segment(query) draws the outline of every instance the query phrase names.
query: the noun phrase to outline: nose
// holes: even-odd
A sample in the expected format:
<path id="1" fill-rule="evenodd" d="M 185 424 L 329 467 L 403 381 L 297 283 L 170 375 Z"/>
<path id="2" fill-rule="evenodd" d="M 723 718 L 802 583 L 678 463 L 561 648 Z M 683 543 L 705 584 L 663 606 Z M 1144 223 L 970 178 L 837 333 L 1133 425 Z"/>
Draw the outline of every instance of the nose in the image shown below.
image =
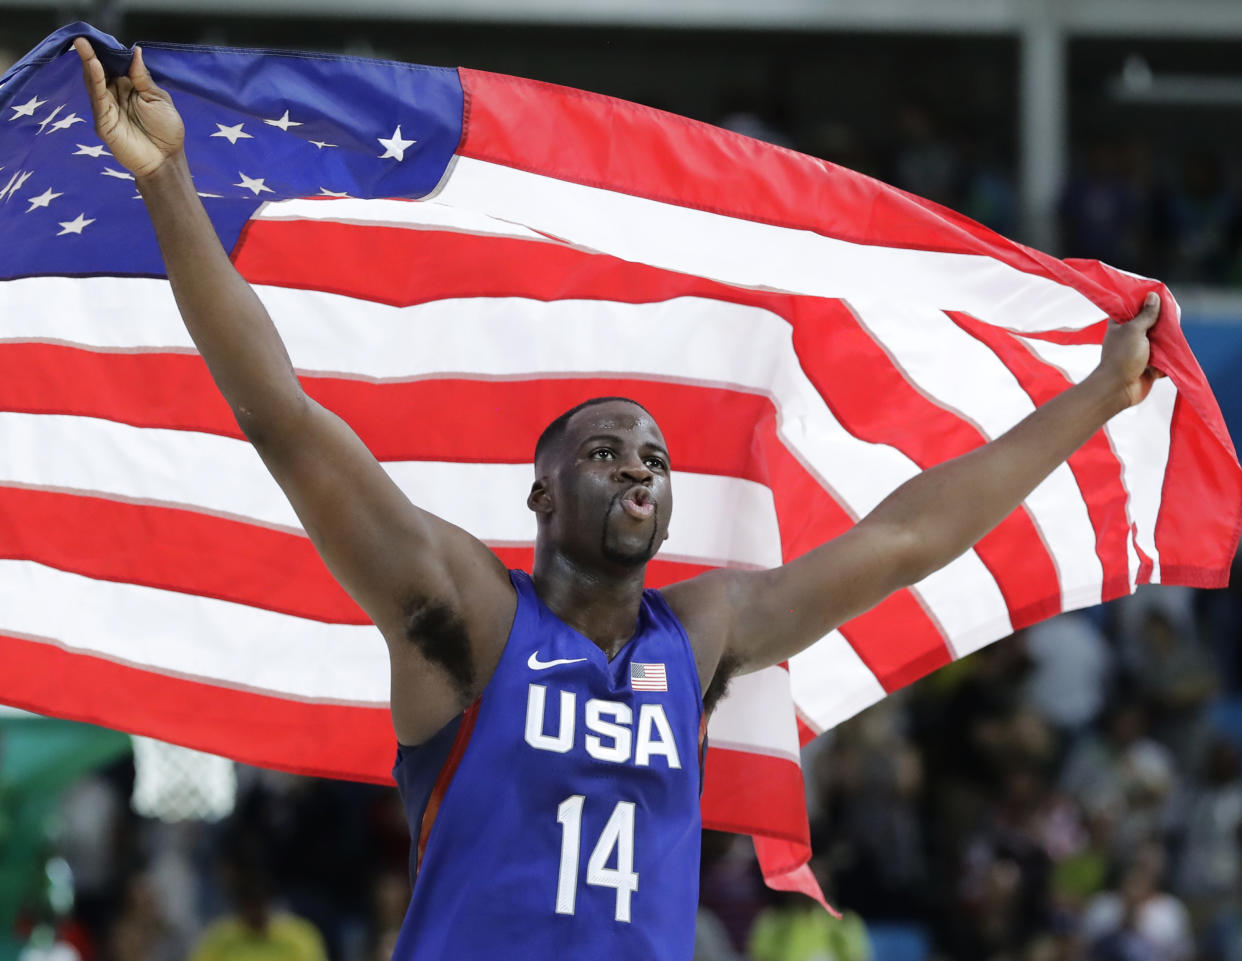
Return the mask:
<path id="1" fill-rule="evenodd" d="M 623 460 L 618 463 L 617 472 L 620 477 L 632 483 L 650 484 L 654 476 L 653 472 L 639 459 Z"/>

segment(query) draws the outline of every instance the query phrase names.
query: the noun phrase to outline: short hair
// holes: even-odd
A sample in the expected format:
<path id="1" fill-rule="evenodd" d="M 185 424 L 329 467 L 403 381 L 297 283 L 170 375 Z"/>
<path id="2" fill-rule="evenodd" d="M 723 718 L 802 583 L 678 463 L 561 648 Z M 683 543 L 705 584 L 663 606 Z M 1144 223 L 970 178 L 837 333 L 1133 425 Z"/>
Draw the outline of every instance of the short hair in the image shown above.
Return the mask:
<path id="1" fill-rule="evenodd" d="M 550 422 L 540 435 L 536 443 L 534 457 L 537 464 L 546 451 L 559 444 L 564 437 L 569 420 L 579 411 L 595 405 L 616 401 L 628 403 L 638 407 L 650 416 L 650 411 L 642 404 L 630 398 L 621 396 L 600 396 L 583 401 L 560 415 Z"/>

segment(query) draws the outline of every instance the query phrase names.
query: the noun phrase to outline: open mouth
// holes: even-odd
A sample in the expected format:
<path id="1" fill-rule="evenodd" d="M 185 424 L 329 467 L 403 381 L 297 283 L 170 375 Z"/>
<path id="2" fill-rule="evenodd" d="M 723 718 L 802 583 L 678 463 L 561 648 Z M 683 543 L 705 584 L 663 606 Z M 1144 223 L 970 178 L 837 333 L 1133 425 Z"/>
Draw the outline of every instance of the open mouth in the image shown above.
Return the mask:
<path id="1" fill-rule="evenodd" d="M 655 513 L 655 502 L 647 488 L 636 486 L 625 493 L 621 501 L 621 506 L 625 512 L 636 519 L 647 519 Z"/>

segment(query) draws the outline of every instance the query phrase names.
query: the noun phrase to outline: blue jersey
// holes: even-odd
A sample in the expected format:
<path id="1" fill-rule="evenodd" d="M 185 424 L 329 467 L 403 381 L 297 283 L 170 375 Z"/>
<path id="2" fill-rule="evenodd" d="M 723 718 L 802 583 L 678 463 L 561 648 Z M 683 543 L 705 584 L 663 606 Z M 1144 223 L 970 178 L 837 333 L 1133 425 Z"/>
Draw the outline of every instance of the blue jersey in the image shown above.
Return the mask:
<path id="1" fill-rule="evenodd" d="M 611 662 L 593 642 L 564 623 L 539 600 L 528 574 L 510 572 L 519 598 L 514 622 L 499 664 L 478 702 L 418 749 L 400 747 L 394 773 L 411 824 L 413 893 L 393 961 L 493 961 L 497 958 L 580 961 L 688 961 L 693 951 L 699 868 L 702 701 L 696 666 L 685 632 L 658 591 L 644 591 L 636 634 Z"/>

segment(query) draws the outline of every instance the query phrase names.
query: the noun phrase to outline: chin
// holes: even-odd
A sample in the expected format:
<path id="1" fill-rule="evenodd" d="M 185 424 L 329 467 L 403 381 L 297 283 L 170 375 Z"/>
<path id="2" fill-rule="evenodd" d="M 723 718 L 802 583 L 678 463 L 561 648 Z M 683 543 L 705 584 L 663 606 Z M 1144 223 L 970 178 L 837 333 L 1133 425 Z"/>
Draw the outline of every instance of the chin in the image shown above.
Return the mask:
<path id="1" fill-rule="evenodd" d="M 602 547 L 602 552 L 605 559 L 614 564 L 624 567 L 641 567 L 651 560 L 658 551 L 658 545 L 654 544 L 654 538 L 646 543 L 621 545 L 605 541 Z"/>

